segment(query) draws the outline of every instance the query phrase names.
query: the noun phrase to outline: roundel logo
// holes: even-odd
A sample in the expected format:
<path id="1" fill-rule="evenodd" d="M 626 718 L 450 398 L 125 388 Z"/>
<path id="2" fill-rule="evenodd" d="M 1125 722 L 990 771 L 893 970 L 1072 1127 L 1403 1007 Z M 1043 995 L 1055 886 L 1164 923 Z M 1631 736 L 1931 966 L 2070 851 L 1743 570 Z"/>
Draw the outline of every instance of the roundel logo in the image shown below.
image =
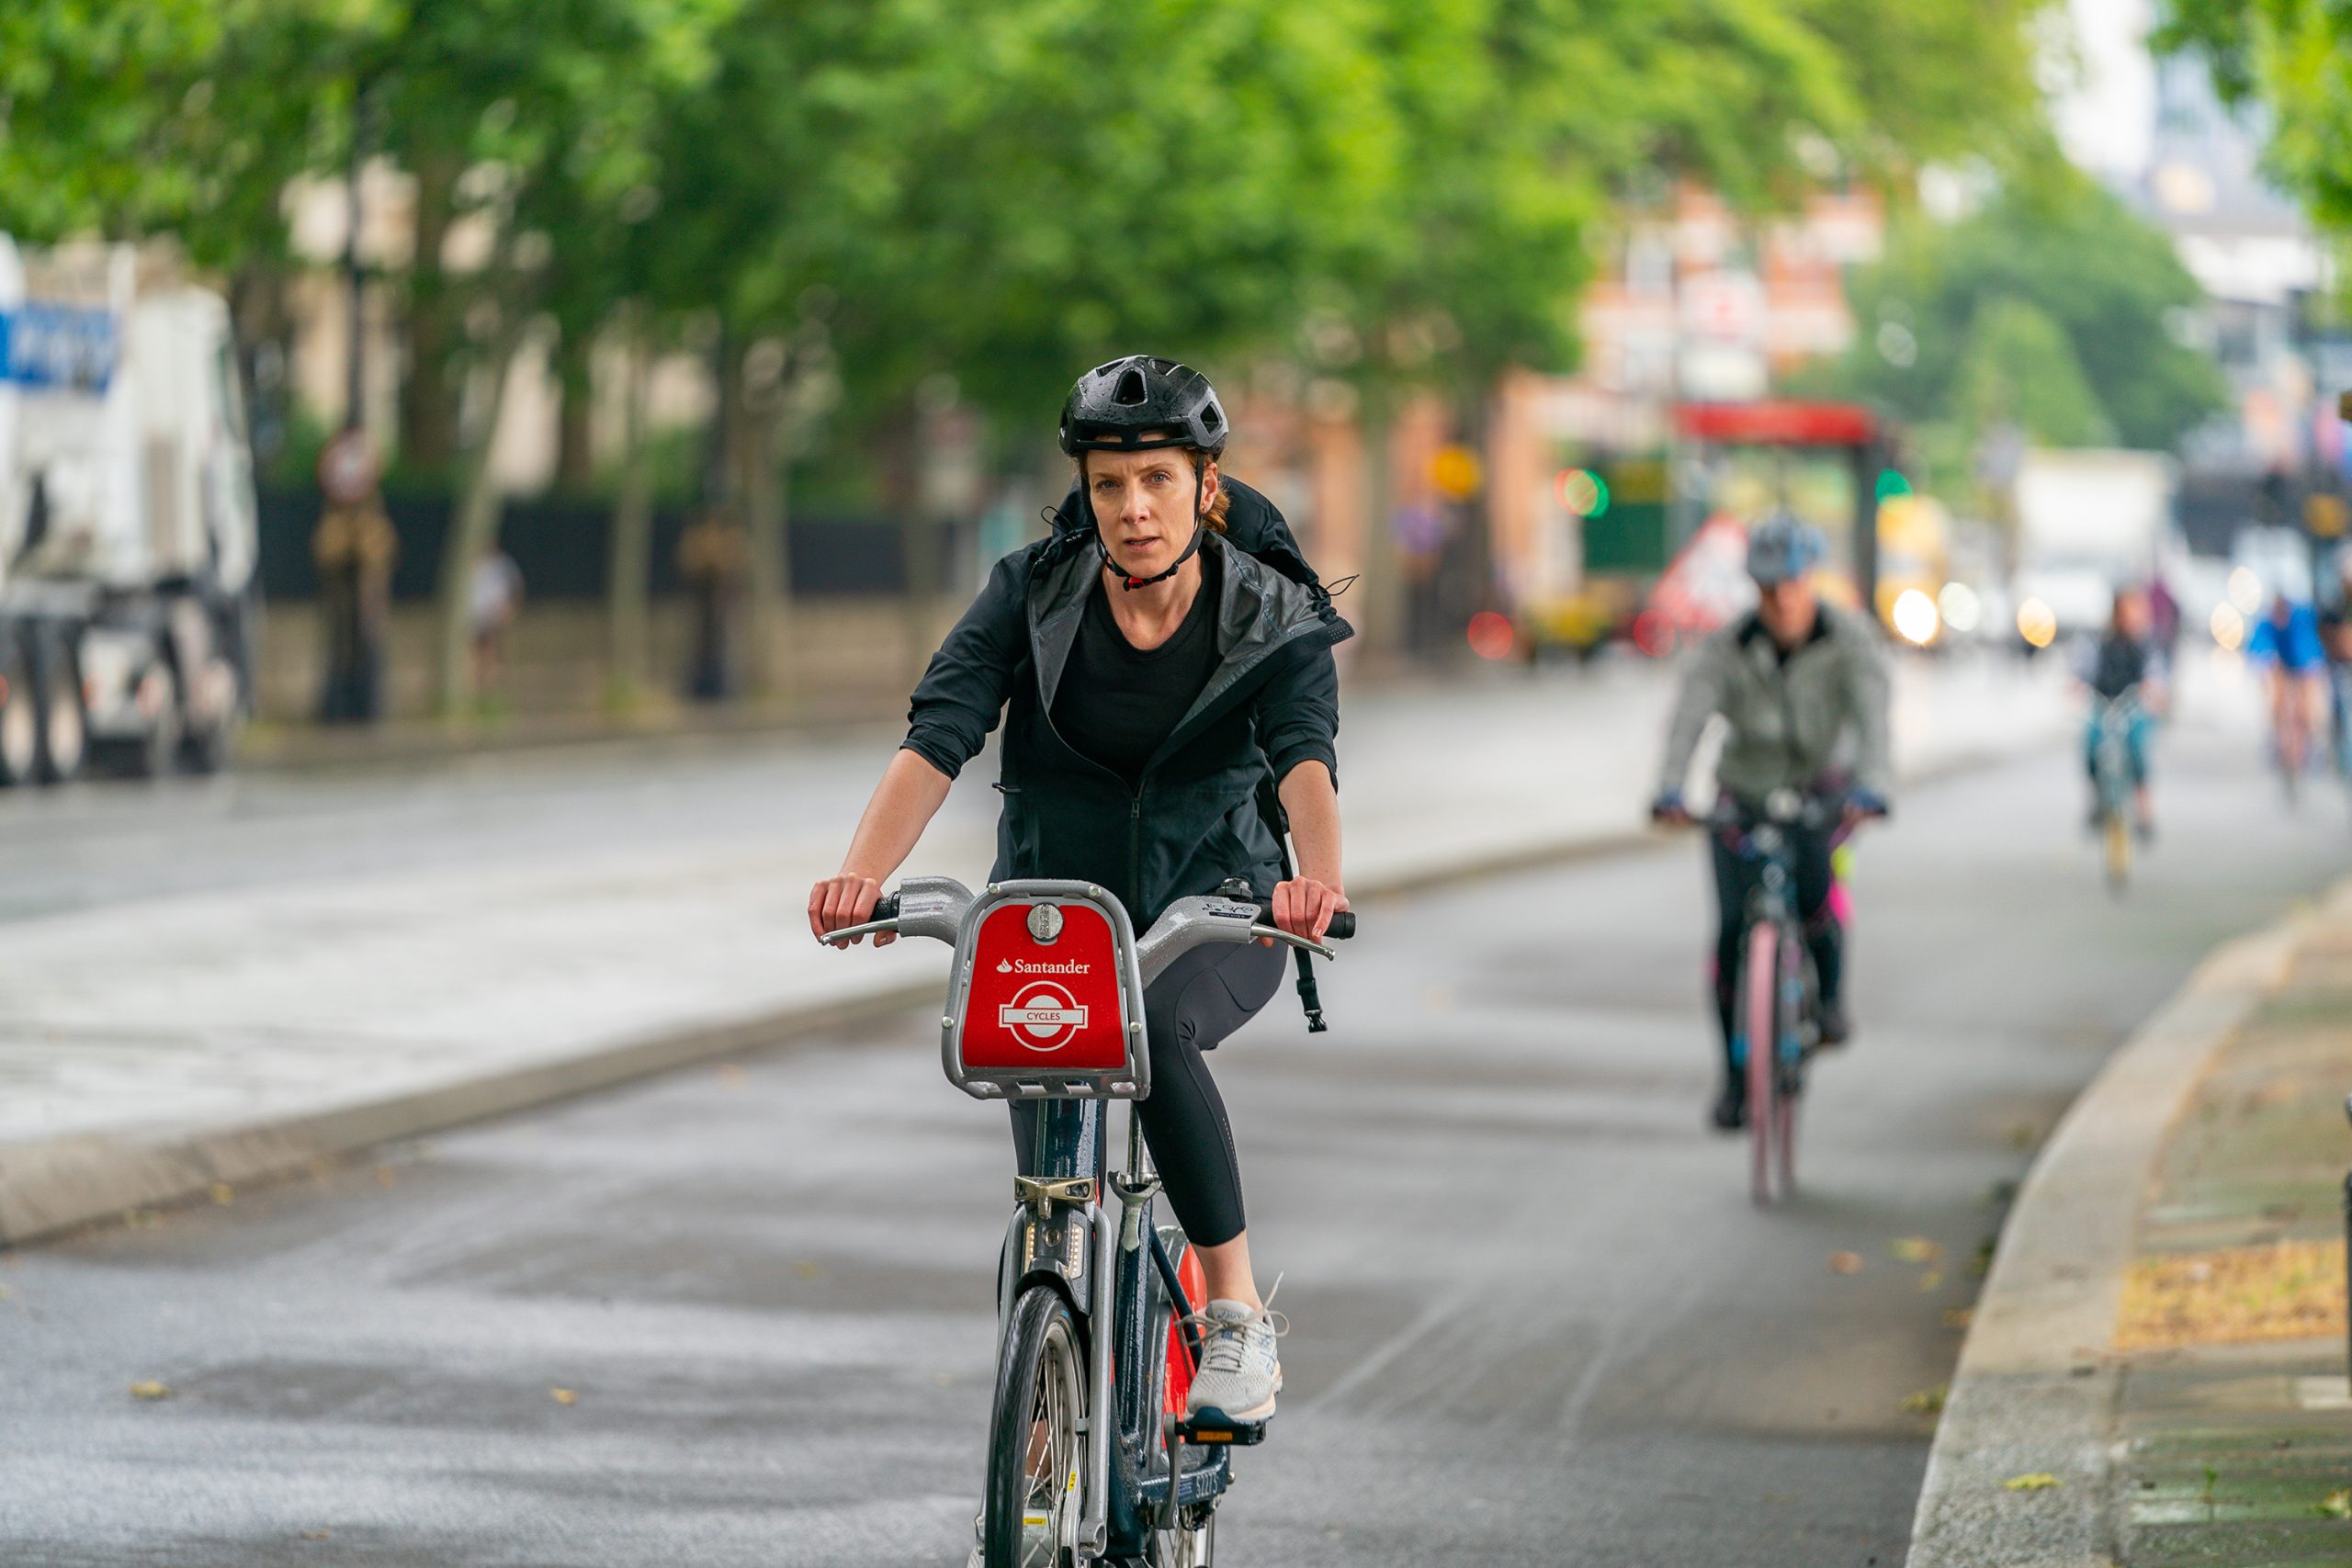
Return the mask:
<path id="1" fill-rule="evenodd" d="M 1041 1053 L 1057 1050 L 1069 1043 L 1086 1024 L 1089 1009 L 1075 1002 L 1069 992 L 1053 981 L 1036 980 L 1020 988 L 1011 1001 L 999 1009 L 1000 1022 L 1026 1048 Z"/>

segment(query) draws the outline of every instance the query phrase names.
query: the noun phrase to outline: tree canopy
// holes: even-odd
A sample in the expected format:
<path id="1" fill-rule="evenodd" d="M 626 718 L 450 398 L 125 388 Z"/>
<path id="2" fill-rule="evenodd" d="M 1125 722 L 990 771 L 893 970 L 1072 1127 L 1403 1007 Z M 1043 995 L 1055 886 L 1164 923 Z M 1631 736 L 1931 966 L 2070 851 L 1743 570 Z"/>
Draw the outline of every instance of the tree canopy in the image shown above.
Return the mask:
<path id="1" fill-rule="evenodd" d="M 2164 449 L 2224 401 L 2219 373 L 2208 355 L 2183 344 L 2182 315 L 2203 299 L 2165 235 L 2091 181 L 2077 177 L 2014 186 L 1961 222 L 1943 223 L 1916 213 L 1896 227 L 1882 261 L 1851 276 L 1848 291 L 1859 334 L 1848 355 L 1807 378 L 1811 386 L 1877 403 L 1919 430 L 1930 456 L 1943 455 L 1939 482 L 1951 488 L 1976 442 L 1997 426 L 2011 426 L 2033 440 L 2061 446 L 2108 443 Z"/>
<path id="2" fill-rule="evenodd" d="M 2272 175 L 2304 201 L 2318 222 L 2339 231 L 2352 226 L 2352 77 L 2345 64 L 2352 56 L 2352 12 L 2321 0 L 2165 0 L 2154 41 L 2160 48 L 2198 56 L 2206 62 L 2220 97 L 2233 106 L 2258 102 L 2267 109 L 2271 131 L 2267 161 Z"/>
<path id="3" fill-rule="evenodd" d="M 414 264 L 419 321 L 470 319 L 481 296 L 552 316 L 575 336 L 623 309 L 707 312 L 752 333 L 821 315 L 854 396 L 883 411 L 942 371 L 985 409 L 1035 416 L 1082 365 L 1143 343 L 1218 364 L 1291 355 L 1325 372 L 1476 388 L 1505 364 L 1566 368 L 1594 238 L 1627 197 L 1663 177 L 1694 177 L 1751 206 L 1770 206 L 1825 175 L 1872 177 L 1962 153 L 1998 155 L 2038 134 L 2029 30 L 2040 0 L 1337 0 L 1310 11 L 1273 0 L 19 0 L 0 10 L 0 228 L 39 238 L 81 230 L 181 231 L 203 259 L 234 267 L 283 248 L 276 206 L 289 177 L 338 172 L 356 128 L 458 221 L 477 218 L 506 241 L 444 310 L 432 256 Z M 413 376 L 480 348 L 461 329 L 431 341 Z"/>

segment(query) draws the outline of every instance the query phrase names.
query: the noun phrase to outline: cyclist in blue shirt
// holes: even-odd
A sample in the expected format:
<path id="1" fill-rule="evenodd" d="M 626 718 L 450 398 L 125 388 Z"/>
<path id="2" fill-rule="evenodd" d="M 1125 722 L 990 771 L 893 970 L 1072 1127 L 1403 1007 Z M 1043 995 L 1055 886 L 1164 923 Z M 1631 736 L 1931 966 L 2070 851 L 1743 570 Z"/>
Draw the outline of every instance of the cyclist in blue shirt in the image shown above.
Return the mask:
<path id="1" fill-rule="evenodd" d="M 2305 764 L 2326 658 L 2314 609 L 2282 593 L 2275 595 L 2266 615 L 2255 626 L 2245 651 L 2250 661 L 2265 671 L 2278 761 L 2290 778 L 2300 775 Z"/>

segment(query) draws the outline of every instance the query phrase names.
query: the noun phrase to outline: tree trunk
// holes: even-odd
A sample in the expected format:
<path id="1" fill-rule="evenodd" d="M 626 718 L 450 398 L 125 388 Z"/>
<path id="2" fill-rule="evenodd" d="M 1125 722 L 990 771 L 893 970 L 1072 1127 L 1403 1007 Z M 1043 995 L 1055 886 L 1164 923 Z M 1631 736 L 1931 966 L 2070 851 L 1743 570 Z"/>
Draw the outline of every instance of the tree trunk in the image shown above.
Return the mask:
<path id="1" fill-rule="evenodd" d="M 445 542 L 438 585 L 440 636 L 439 705 L 444 718 L 457 718 L 470 711 L 475 699 L 469 610 L 469 589 L 474 563 L 497 538 L 502 503 L 490 461 L 514 360 L 526 333 L 520 321 L 501 326 L 486 361 L 491 382 L 483 421 L 458 456 L 458 505 Z"/>
<path id="2" fill-rule="evenodd" d="M 1355 590 L 1363 595 L 1362 632 L 1367 649 L 1385 658 L 1400 654 L 1405 649 L 1408 593 L 1393 514 L 1396 491 L 1393 473 L 1392 439 L 1395 409 L 1391 399 L 1376 389 L 1365 390 L 1359 404 L 1365 481 L 1362 581 Z"/>
<path id="3" fill-rule="evenodd" d="M 408 286 L 406 371 L 401 392 L 400 458 L 407 467 L 435 472 L 447 471 L 458 455 L 458 397 L 450 378 L 452 349 L 450 324 L 457 302 L 440 256 L 452 215 L 452 191 L 460 166 L 453 160 L 432 158 L 421 162 L 416 177 L 415 243 Z"/>
<path id="4" fill-rule="evenodd" d="M 653 506 L 650 447 L 646 430 L 650 355 L 641 333 L 632 324 L 627 346 L 620 488 L 612 525 L 608 570 L 608 705 L 618 712 L 632 709 L 643 700 L 648 678 L 648 631 Z"/>
<path id="5" fill-rule="evenodd" d="M 592 369 L 593 333 L 583 328 L 566 331 L 559 345 L 556 371 L 560 393 L 555 481 L 558 491 L 577 495 L 592 489 L 594 480 L 592 425 L 594 390 Z"/>
<path id="6" fill-rule="evenodd" d="M 749 675 L 754 694 L 773 697 L 787 690 L 790 678 L 789 662 L 783 643 L 788 626 L 789 564 L 787 551 L 788 457 L 777 413 L 772 410 L 752 419 L 744 479 L 744 507 L 750 556 L 748 606 L 752 651 Z"/>

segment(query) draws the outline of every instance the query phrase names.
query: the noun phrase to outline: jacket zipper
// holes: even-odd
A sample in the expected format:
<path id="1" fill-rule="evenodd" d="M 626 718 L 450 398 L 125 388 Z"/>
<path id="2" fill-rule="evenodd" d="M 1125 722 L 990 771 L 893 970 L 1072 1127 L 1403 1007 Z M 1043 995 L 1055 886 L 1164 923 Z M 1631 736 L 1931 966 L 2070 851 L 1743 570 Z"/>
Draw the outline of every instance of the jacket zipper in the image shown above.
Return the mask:
<path id="1" fill-rule="evenodd" d="M 1148 773 L 1139 778 L 1131 800 L 1130 821 L 1130 875 L 1128 886 L 1131 895 L 1141 898 L 1141 812 L 1148 777 Z"/>

